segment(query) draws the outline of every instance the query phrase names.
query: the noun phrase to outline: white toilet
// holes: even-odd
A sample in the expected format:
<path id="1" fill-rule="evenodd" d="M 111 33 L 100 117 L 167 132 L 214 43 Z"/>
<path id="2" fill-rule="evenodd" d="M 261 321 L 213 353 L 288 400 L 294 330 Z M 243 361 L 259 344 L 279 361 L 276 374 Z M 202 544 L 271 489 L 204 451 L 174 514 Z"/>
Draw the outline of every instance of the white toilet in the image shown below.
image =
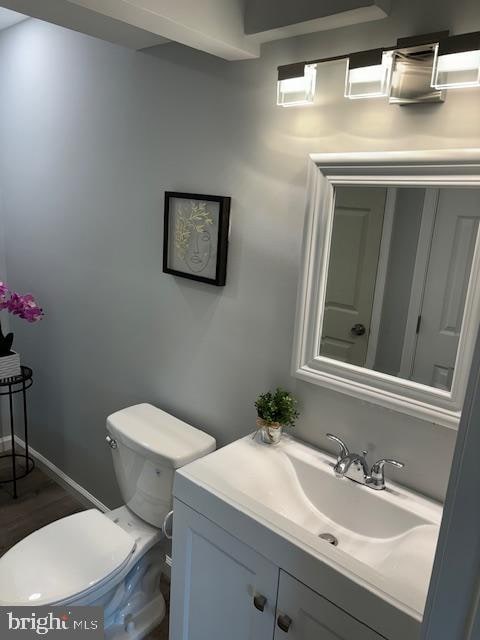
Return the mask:
<path id="1" fill-rule="evenodd" d="M 105 617 L 105 637 L 111 639 L 140 639 L 159 623 L 165 615 L 165 604 L 159 585 L 164 558 L 160 543 L 164 535 L 162 528 L 171 508 L 174 470 L 213 451 L 216 445 L 213 438 L 199 430 L 148 404 L 139 404 L 112 414 L 107 420 L 107 442 L 111 445 L 115 471 L 125 505 L 105 514 L 93 508 L 61 519 L 33 533 L 12 547 L 0 560 L 0 606 L 81 605 L 103 606 Z"/>

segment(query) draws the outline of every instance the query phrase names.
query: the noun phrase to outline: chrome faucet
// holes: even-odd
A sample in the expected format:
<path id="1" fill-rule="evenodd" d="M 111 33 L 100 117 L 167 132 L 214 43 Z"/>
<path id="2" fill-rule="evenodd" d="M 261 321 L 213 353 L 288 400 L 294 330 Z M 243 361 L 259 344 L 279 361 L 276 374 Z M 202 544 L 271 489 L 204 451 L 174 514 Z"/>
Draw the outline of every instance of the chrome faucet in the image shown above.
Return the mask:
<path id="1" fill-rule="evenodd" d="M 370 472 L 366 458 L 368 452 L 363 450 L 362 454 L 350 453 L 345 443 L 339 438 L 332 434 L 326 434 L 327 438 L 339 445 L 340 451 L 334 468 L 334 472 L 337 478 L 347 478 L 353 481 L 367 486 L 376 490 L 382 490 L 386 487 L 385 483 L 384 468 L 385 464 L 390 464 L 398 468 L 404 468 L 404 464 L 395 460 L 389 459 L 382 459 L 374 463 Z"/>

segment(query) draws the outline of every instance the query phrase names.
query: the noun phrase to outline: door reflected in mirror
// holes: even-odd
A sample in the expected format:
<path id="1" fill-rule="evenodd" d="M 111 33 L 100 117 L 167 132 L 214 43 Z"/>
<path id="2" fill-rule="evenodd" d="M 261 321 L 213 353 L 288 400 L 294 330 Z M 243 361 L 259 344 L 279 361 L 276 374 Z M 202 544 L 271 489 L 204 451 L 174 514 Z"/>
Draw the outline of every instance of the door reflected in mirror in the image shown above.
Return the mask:
<path id="1" fill-rule="evenodd" d="M 480 214 L 480 190 L 475 188 L 434 188 L 363 186 L 338 186 L 335 191 L 335 203 L 325 299 L 320 355 L 447 391 L 451 388 L 471 269 L 477 239 Z"/>

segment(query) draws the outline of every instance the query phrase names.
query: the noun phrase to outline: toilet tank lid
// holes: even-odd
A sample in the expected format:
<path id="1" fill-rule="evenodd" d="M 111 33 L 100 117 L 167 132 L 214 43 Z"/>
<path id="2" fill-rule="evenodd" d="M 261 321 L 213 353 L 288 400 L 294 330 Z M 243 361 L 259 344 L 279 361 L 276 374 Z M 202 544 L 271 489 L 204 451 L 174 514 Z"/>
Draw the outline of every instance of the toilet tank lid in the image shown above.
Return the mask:
<path id="1" fill-rule="evenodd" d="M 126 408 L 116 412 L 107 418 L 107 428 L 113 437 L 128 447 L 153 459 L 157 463 L 177 469 L 200 457 L 214 451 L 216 447 L 215 439 L 202 431 L 147 403 L 143 403 Z"/>

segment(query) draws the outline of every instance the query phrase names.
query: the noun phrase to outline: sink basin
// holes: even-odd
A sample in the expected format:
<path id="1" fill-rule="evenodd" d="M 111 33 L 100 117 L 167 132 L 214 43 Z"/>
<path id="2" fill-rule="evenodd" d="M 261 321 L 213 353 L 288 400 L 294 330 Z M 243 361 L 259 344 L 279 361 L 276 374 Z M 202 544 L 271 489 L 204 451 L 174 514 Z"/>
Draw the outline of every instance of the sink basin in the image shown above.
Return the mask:
<path id="1" fill-rule="evenodd" d="M 423 613 L 433 562 L 442 513 L 440 505 L 387 481 L 387 490 L 377 491 L 349 480 L 336 478 L 333 471 L 334 458 L 289 437 L 284 437 L 277 447 L 261 444 L 249 436 L 185 467 L 179 473 L 196 479 L 231 502 L 247 509 L 274 529 L 281 531 L 323 558 L 330 564 L 375 586 L 419 613 Z M 333 547 L 331 540 L 339 543 Z"/>

